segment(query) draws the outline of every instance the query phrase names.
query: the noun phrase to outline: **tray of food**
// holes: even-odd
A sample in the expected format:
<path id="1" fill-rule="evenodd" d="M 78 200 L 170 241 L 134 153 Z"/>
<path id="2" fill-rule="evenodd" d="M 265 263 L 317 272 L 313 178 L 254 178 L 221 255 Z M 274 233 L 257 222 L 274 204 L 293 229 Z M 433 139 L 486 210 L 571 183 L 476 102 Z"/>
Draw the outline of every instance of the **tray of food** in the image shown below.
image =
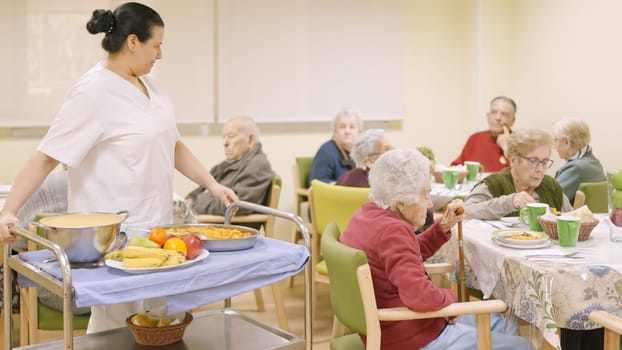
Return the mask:
<path id="1" fill-rule="evenodd" d="M 204 249 L 211 251 L 232 251 L 248 249 L 254 247 L 258 235 L 258 231 L 252 228 L 236 225 L 214 224 L 183 224 L 179 225 L 168 225 L 160 226 L 170 233 L 177 234 L 181 237 L 191 234 L 195 234 L 199 236 L 203 244 Z"/>

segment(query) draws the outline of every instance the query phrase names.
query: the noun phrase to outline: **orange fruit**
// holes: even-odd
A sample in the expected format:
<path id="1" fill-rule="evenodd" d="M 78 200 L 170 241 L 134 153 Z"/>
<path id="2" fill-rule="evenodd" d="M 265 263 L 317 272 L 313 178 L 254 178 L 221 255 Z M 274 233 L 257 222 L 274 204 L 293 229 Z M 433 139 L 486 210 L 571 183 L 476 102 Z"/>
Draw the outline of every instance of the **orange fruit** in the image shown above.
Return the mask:
<path id="1" fill-rule="evenodd" d="M 167 233 L 164 228 L 159 227 L 155 227 L 157 228 L 152 229 L 149 234 L 148 239 L 156 243 L 161 247 L 169 238 Z"/>
<path id="2" fill-rule="evenodd" d="M 163 247 L 164 249 L 169 250 L 175 250 L 181 252 L 185 255 L 187 254 L 187 248 L 185 243 L 182 239 L 175 237 L 171 238 L 169 238 L 165 243 Z"/>

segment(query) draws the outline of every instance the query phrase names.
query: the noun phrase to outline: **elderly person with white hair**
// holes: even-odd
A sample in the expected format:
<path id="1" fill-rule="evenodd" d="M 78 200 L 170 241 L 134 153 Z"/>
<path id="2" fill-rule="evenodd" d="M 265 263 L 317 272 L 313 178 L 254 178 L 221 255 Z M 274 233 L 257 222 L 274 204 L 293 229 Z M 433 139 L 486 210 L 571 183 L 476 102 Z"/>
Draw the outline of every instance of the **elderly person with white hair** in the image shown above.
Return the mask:
<path id="1" fill-rule="evenodd" d="M 556 171 L 555 178 L 562 187 L 564 192 L 571 202 L 574 202 L 575 195 L 580 183 L 587 182 L 596 182 L 605 181 L 606 177 L 601 163 L 593 154 L 590 144 L 590 133 L 588 124 L 582 120 L 566 118 L 558 121 L 553 126 L 553 130 L 554 146 L 558 153 L 560 158 L 568 161 Z"/>
<path id="2" fill-rule="evenodd" d="M 314 158 L 308 180 L 309 185 L 312 180 L 317 179 L 326 183 L 333 183 L 342 175 L 349 170 L 355 168 L 355 164 L 350 153 L 363 127 L 363 123 L 358 113 L 347 109 L 339 112 L 336 116 L 333 125 L 333 132 L 332 139 L 321 145 Z"/>
<path id="3" fill-rule="evenodd" d="M 368 174 L 370 168 L 377 158 L 385 152 L 392 148 L 387 138 L 383 129 L 368 129 L 361 134 L 358 139 L 352 150 L 351 155 L 357 167 L 348 171 L 339 177 L 336 183 L 337 185 L 357 187 L 369 187 Z"/>
<path id="4" fill-rule="evenodd" d="M 425 220 L 427 209 L 433 205 L 430 199 L 429 160 L 418 151 L 413 149 L 389 150 L 377 159 L 369 174 L 371 202 L 365 204 L 355 212 L 340 239 L 342 243 L 365 252 L 371 269 L 377 306 L 381 308 L 390 307 L 407 307 L 420 313 L 437 310 L 456 302 L 456 294 L 450 289 L 440 288 L 434 285 L 425 272 L 424 261 L 433 255 L 452 236 L 451 229 L 463 216 L 456 213 L 463 205 L 461 200 L 454 200 L 448 204 L 441 220 L 419 235 L 414 235 L 413 230 L 422 226 Z M 476 330 L 473 317 L 466 316 L 459 318 L 438 318 L 389 322 L 381 322 L 381 350 L 419 349 L 473 349 L 477 347 Z M 529 349 L 529 343 L 526 339 L 513 335 L 498 333 L 504 326 L 504 317 L 494 314 L 491 321 L 493 349 Z M 517 326 L 508 323 L 507 331 L 517 335 Z"/>
<path id="5" fill-rule="evenodd" d="M 551 207 L 564 212 L 572 210 L 568 197 L 564 193 L 559 183 L 553 178 L 544 172 L 551 167 L 553 162 L 550 158 L 552 143 L 552 137 L 548 132 L 537 129 L 521 129 L 515 131 L 509 138 L 508 143 L 507 156 L 510 162 L 510 167 L 504 169 L 485 178 L 474 187 L 465 201 L 466 215 L 470 218 L 489 220 L 499 219 L 504 216 L 518 216 L 519 210 L 529 203 L 539 202 L 547 204 Z"/>

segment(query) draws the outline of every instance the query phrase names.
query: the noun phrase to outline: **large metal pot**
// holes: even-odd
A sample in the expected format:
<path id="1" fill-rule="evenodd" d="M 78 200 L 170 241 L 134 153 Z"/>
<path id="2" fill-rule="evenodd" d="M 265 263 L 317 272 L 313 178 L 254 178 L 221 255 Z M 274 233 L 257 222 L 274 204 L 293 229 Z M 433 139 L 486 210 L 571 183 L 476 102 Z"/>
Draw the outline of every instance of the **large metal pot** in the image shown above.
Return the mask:
<path id="1" fill-rule="evenodd" d="M 70 262 L 80 263 L 87 262 L 97 262 L 108 252 L 118 248 L 125 242 L 125 234 L 119 231 L 121 224 L 130 214 L 126 211 L 121 211 L 117 213 L 73 213 L 51 216 L 43 218 L 33 224 L 43 229 L 45 238 L 61 246 L 65 251 Z"/>

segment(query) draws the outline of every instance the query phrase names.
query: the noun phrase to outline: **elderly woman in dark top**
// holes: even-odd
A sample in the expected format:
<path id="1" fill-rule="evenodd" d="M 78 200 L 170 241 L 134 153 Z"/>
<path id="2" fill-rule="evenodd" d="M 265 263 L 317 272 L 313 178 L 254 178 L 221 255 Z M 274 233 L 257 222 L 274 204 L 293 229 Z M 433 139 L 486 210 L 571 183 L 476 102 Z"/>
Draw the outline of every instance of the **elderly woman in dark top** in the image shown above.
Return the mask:
<path id="1" fill-rule="evenodd" d="M 517 216 L 519 210 L 529 203 L 538 202 L 550 204 L 549 206 L 565 212 L 572 210 L 569 200 L 556 180 L 545 174 L 546 169 L 550 168 L 553 162 L 550 158 L 552 142 L 552 136 L 545 131 L 536 129 L 521 129 L 516 131 L 509 137 L 507 155 L 510 161 L 510 167 L 487 177 L 474 187 L 465 202 L 466 213 L 468 217 L 487 220 L 498 219 L 504 216 Z"/>
<path id="2" fill-rule="evenodd" d="M 351 157 L 350 152 L 363 128 L 363 122 L 358 113 L 347 109 L 339 112 L 334 120 L 332 139 L 321 145 L 314 157 L 308 180 L 309 185 L 313 179 L 317 179 L 326 183 L 333 183 L 342 175 L 349 170 L 354 168 L 355 164 Z"/>
<path id="3" fill-rule="evenodd" d="M 457 209 L 462 208 L 462 201 L 456 200 L 449 203 L 441 220 L 419 235 L 414 235 L 413 230 L 422 226 L 425 220 L 426 212 L 432 205 L 430 198 L 429 161 L 415 149 L 388 150 L 374 163 L 369 176 L 371 202 L 365 203 L 352 217 L 340 240 L 344 244 L 365 251 L 371 270 L 377 307 L 407 307 L 418 312 L 436 311 L 456 301 L 456 294 L 450 289 L 439 288 L 432 283 L 425 272 L 424 261 L 434 254 L 452 235 L 451 228 L 462 218 Z M 476 349 L 476 330 L 472 315 L 459 318 L 439 318 L 390 322 L 381 322 L 381 350 L 420 349 Z M 500 333 L 505 323 L 500 315 L 494 314 L 491 321 L 493 349 L 529 349 L 529 342 L 525 339 L 512 334 L 517 334 L 517 327 L 511 323 L 507 325 L 506 334 Z"/>
<path id="4" fill-rule="evenodd" d="M 573 202 L 580 183 L 587 182 L 596 182 L 605 181 L 606 177 L 602 166 L 599 160 L 593 155 L 592 150 L 589 144 L 590 140 L 590 133 L 588 124 L 584 120 L 570 119 L 563 119 L 556 122 L 553 126 L 553 131 L 554 145 L 558 153 L 560 158 L 568 161 L 556 171 L 555 178 L 560 184 L 569 200 Z"/>

